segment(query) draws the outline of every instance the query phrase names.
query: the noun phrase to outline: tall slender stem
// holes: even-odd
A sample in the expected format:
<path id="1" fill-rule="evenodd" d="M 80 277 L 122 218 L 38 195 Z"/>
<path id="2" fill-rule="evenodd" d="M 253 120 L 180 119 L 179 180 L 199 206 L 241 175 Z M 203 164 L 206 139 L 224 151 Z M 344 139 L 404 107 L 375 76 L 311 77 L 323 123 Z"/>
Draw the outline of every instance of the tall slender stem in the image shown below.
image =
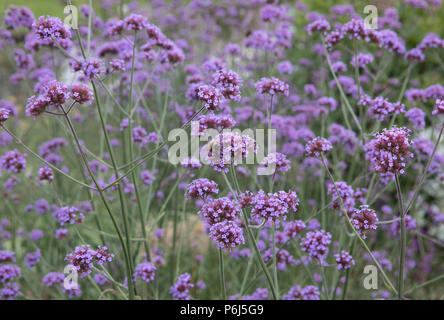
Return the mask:
<path id="1" fill-rule="evenodd" d="M 366 243 L 359 234 L 351 222 L 347 212 L 346 212 L 344 203 L 340 193 L 336 185 L 335 179 L 328 168 L 324 154 L 322 153 L 321 158 L 323 165 L 331 180 L 341 204 L 341 209 L 346 219 L 348 224 L 355 234 L 364 248 L 370 256 L 373 261 L 381 273 L 386 283 L 396 295 L 397 291 L 391 282 L 378 261 L 374 256 L 372 252 L 369 248 Z"/>
<path id="2" fill-rule="evenodd" d="M 248 218 L 246 212 L 242 208 L 241 212 L 245 223 L 245 227 L 249 238 L 257 259 L 261 267 L 264 274 L 265 274 L 266 278 L 274 299 L 277 300 L 278 295 L 277 294 L 274 287 L 273 280 L 257 245 L 256 239 L 252 232 L 248 222 Z M 222 172 L 225 180 L 230 191 L 237 201 L 237 195 L 230 183 L 228 178 L 225 172 Z M 237 178 L 232 178 L 235 179 L 235 183 L 237 183 Z"/>
<path id="3" fill-rule="evenodd" d="M 395 180 L 397 192 L 398 200 L 399 212 L 401 220 L 400 221 L 400 261 L 399 265 L 398 284 L 398 299 L 403 299 L 404 281 L 404 274 L 405 258 L 406 244 L 407 242 L 405 226 L 405 215 L 403 205 L 403 199 L 398 174 L 395 174 Z"/>
<path id="4" fill-rule="evenodd" d="M 125 245 L 124 239 L 116 220 L 112 212 L 108 201 L 100 187 L 91 168 L 90 167 L 81 146 L 80 141 L 75 130 L 73 125 L 68 115 L 65 112 L 65 118 L 67 122 L 75 141 L 80 154 L 85 166 L 99 193 L 100 197 L 104 204 L 106 209 L 109 214 L 122 246 L 127 266 L 128 285 L 129 289 L 130 299 L 134 299 L 134 292 L 132 282 L 132 269 L 130 259 L 130 257 L 128 253 L 128 249 Z"/>
<path id="5" fill-rule="evenodd" d="M 220 277 L 221 295 L 223 300 L 227 300 L 226 296 L 225 279 L 224 268 L 223 253 L 222 249 L 219 249 L 219 273 Z"/>

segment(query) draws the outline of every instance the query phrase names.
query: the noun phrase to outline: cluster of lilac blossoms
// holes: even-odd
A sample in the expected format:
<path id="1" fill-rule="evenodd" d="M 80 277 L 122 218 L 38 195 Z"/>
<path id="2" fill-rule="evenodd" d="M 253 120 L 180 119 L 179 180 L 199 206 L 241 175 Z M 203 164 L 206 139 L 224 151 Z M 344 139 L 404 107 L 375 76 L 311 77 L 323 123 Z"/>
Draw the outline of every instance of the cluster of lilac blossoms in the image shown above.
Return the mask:
<path id="1" fill-rule="evenodd" d="M 317 137 L 307 143 L 305 147 L 305 151 L 307 156 L 309 157 L 313 157 L 317 158 L 321 157 L 322 154 L 326 155 L 332 148 L 332 145 L 330 141 L 322 137 Z"/>
<path id="2" fill-rule="evenodd" d="M 7 151 L 0 159 L 0 163 L 3 169 L 6 171 L 13 173 L 19 173 L 23 171 L 26 167 L 26 154 L 22 154 L 17 150 L 10 150 L 12 151 Z"/>
<path id="3" fill-rule="evenodd" d="M 243 234 L 243 230 L 240 226 L 239 214 L 241 209 L 238 203 L 225 197 L 221 197 L 204 204 L 198 214 L 202 219 L 204 221 L 205 225 L 209 232 L 209 236 L 218 248 L 228 250 L 245 242 Z"/>
<path id="4" fill-rule="evenodd" d="M 336 254 L 335 255 L 336 262 L 338 266 L 338 270 L 345 270 L 351 268 L 355 263 L 355 262 L 352 257 L 347 251 L 343 250 L 340 253 Z"/>
<path id="5" fill-rule="evenodd" d="M 268 222 L 275 222 L 280 219 L 285 220 L 288 213 L 297 211 L 299 203 L 299 199 L 295 191 L 291 191 L 289 192 L 281 191 L 273 193 L 266 193 L 261 190 L 256 193 L 252 200 L 252 208 L 251 213 L 253 217 L 264 219 Z"/>
<path id="6" fill-rule="evenodd" d="M 320 293 L 317 287 L 313 286 L 314 285 L 309 285 L 303 288 L 299 285 L 295 285 L 290 288 L 290 289 L 287 294 L 283 295 L 282 298 L 284 300 L 319 300 L 320 298 Z"/>
<path id="7" fill-rule="evenodd" d="M 228 172 L 230 166 L 238 166 L 245 158 L 247 164 L 254 159 L 252 159 L 257 150 L 256 147 L 256 141 L 247 135 L 242 135 L 236 131 L 232 132 L 223 132 L 217 136 L 204 147 L 204 150 L 207 162 L 217 171 L 221 171 Z"/>
<path id="8" fill-rule="evenodd" d="M 256 82 L 255 86 L 258 94 L 267 94 L 271 95 L 282 94 L 286 96 L 290 95 L 289 94 L 289 85 L 278 78 L 273 77 L 271 78 L 263 78 L 257 82 Z"/>
<path id="9" fill-rule="evenodd" d="M 83 277 L 88 275 L 91 273 L 91 269 L 95 263 L 102 265 L 106 264 L 107 262 L 111 262 L 114 257 L 114 254 L 108 252 L 107 247 L 98 247 L 97 250 L 93 250 L 89 245 L 83 245 L 75 248 L 74 252 L 67 255 L 65 259 L 67 261 L 76 268 L 82 278 Z"/>
<path id="10" fill-rule="evenodd" d="M 322 229 L 317 231 L 312 231 L 307 233 L 305 237 L 301 240 L 300 245 L 303 251 L 308 253 L 310 257 L 318 260 L 322 263 L 325 263 L 324 259 L 328 252 L 328 247 L 331 241 L 331 234 Z"/>
<path id="11" fill-rule="evenodd" d="M 390 129 L 383 129 L 383 131 L 375 134 L 374 139 L 368 142 L 365 147 L 366 156 L 372 167 L 375 171 L 383 174 L 387 173 L 398 174 L 405 174 L 406 158 L 412 158 L 413 155 L 409 150 L 411 146 L 411 142 L 409 140 L 410 130 L 406 128 L 399 128 L 395 126 Z"/>
<path id="12" fill-rule="evenodd" d="M 217 194 L 219 191 L 217 184 L 213 181 L 205 178 L 200 178 L 202 179 L 197 179 L 192 181 L 187 187 L 187 189 L 185 195 L 188 200 L 193 199 L 204 198 L 204 199 L 208 197 L 209 196 Z"/>
<path id="13" fill-rule="evenodd" d="M 191 276 L 189 273 L 186 273 L 179 275 L 177 281 L 174 285 L 170 287 L 170 293 L 173 297 L 174 300 L 190 300 L 191 298 L 190 289 L 194 287 L 194 285 L 191 281 Z"/>
<path id="14" fill-rule="evenodd" d="M 140 279 L 146 282 L 150 282 L 150 281 L 154 280 L 156 269 L 156 267 L 151 263 L 147 261 L 145 261 L 136 266 L 135 271 L 133 275 L 133 280 L 134 282 L 139 279 Z"/>
<path id="15" fill-rule="evenodd" d="M 367 232 L 371 230 L 371 229 L 376 230 L 377 226 L 378 219 L 375 210 L 371 209 L 368 205 L 363 205 L 359 208 L 354 210 L 350 220 L 352 224 L 356 230 L 363 239 L 365 239 Z"/>

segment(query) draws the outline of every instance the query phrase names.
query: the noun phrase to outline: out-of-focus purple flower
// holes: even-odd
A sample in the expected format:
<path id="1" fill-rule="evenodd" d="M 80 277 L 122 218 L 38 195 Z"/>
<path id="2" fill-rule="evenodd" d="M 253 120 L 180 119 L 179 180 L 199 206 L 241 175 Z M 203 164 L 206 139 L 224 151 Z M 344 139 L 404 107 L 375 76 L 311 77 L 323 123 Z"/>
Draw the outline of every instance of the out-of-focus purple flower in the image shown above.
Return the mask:
<path id="1" fill-rule="evenodd" d="M 432 112 L 433 115 L 437 115 L 444 114 L 444 99 L 438 99 L 437 98 L 436 103 L 434 110 Z"/>
<path id="2" fill-rule="evenodd" d="M 103 275 L 99 273 L 98 273 L 96 274 L 95 274 L 93 278 L 96 283 L 101 286 L 109 282 L 108 278 Z"/>
<path id="3" fill-rule="evenodd" d="M 42 280 L 43 285 L 50 287 L 56 284 L 61 284 L 64 282 L 65 276 L 63 273 L 57 272 L 50 272 L 43 277 Z"/>
<path id="4" fill-rule="evenodd" d="M 43 238 L 44 236 L 44 232 L 39 229 L 34 229 L 30 231 L 29 235 L 32 241 L 37 241 Z"/>
<path id="5" fill-rule="evenodd" d="M 405 113 L 405 115 L 407 118 L 413 125 L 416 129 L 423 129 L 425 126 L 425 112 L 423 111 L 419 108 L 412 108 Z"/>
<path id="6" fill-rule="evenodd" d="M 213 80 L 212 85 L 220 89 L 222 95 L 227 99 L 235 101 L 240 101 L 241 97 L 240 89 L 243 82 L 241 78 L 238 74 L 231 70 L 218 70 L 213 76 Z"/>
<path id="7" fill-rule="evenodd" d="M 105 71 L 104 66 L 103 68 L 103 63 L 100 59 L 96 58 L 89 58 L 89 59 L 83 62 L 81 66 L 81 69 L 84 75 L 90 80 L 99 75 L 103 74 Z"/>
<path id="8" fill-rule="evenodd" d="M 61 207 L 56 209 L 53 213 L 54 218 L 56 219 L 58 223 L 62 226 L 65 224 L 71 224 L 80 223 L 84 220 L 84 215 L 80 212 L 78 208 L 65 206 L 66 207 Z"/>
<path id="9" fill-rule="evenodd" d="M 149 282 L 153 280 L 155 276 L 156 268 L 153 264 L 147 261 L 143 262 L 138 265 L 137 266 L 133 275 L 133 279 L 134 283 L 137 279 L 140 279 L 148 283 Z"/>
<path id="10" fill-rule="evenodd" d="M 425 58 L 424 54 L 419 48 L 415 48 L 408 51 L 405 54 L 405 59 L 410 62 L 423 62 Z"/>
<path id="11" fill-rule="evenodd" d="M 254 84 L 258 94 L 268 94 L 270 95 L 283 94 L 286 96 L 290 95 L 289 94 L 289 85 L 286 83 L 278 79 L 274 77 L 270 78 L 263 78 Z"/>
<path id="12" fill-rule="evenodd" d="M 305 147 L 305 151 L 307 156 L 310 157 L 314 157 L 319 158 L 322 154 L 326 155 L 332 148 L 332 146 L 331 142 L 326 139 L 322 137 L 316 137 L 308 142 Z"/>
<path id="13" fill-rule="evenodd" d="M 319 32 L 324 33 L 330 30 L 330 26 L 329 22 L 323 19 L 322 19 L 311 22 L 306 28 L 309 35 L 311 35 L 315 32 Z"/>
<path id="14" fill-rule="evenodd" d="M 172 286 L 170 288 L 170 293 L 172 296 L 174 300 L 189 300 L 191 299 L 190 290 L 195 285 L 191 283 L 191 276 L 188 272 L 183 274 L 179 275 L 177 282 Z"/>
<path id="15" fill-rule="evenodd" d="M 12 29 L 14 30 L 23 27 L 31 29 L 33 23 L 35 19 L 33 13 L 26 7 L 18 7 L 12 4 L 4 13 L 3 22 L 7 29 Z"/>
<path id="16" fill-rule="evenodd" d="M 69 39 L 71 35 L 70 31 L 64 24 L 60 18 L 48 16 L 46 17 L 42 16 L 32 24 L 33 31 L 35 32 L 37 39 L 44 40 L 51 42 L 55 39 L 56 40 L 65 39 Z"/>
<path id="17" fill-rule="evenodd" d="M 282 296 L 282 299 L 287 300 L 319 300 L 320 296 L 320 293 L 317 287 L 310 285 L 303 288 L 298 285 L 296 285 L 291 287 L 288 293 Z"/>
<path id="18" fill-rule="evenodd" d="M 0 265 L 0 283 L 7 283 L 11 281 L 16 278 L 20 277 L 21 275 L 21 268 L 13 264 L 3 264 L 5 265 Z"/>
<path id="19" fill-rule="evenodd" d="M 126 17 L 123 21 L 123 27 L 127 30 L 132 31 L 130 30 L 136 31 L 145 30 L 148 26 L 148 19 L 145 17 L 139 14 L 131 14 L 130 16 Z"/>
<path id="20" fill-rule="evenodd" d="M 52 169 L 46 166 L 42 166 L 44 167 L 39 168 L 38 172 L 38 176 L 39 180 L 43 181 L 44 180 L 48 180 L 46 181 L 52 182 L 54 177 Z"/>
<path id="21" fill-rule="evenodd" d="M 58 239 L 62 239 L 66 237 L 68 233 L 68 229 L 62 228 L 60 228 L 55 231 L 55 238 Z"/>
<path id="22" fill-rule="evenodd" d="M 1 289 L 0 290 L 0 298 L 4 300 L 14 300 L 17 296 L 21 294 L 19 291 L 19 284 L 17 283 L 8 283 Z"/>
<path id="23" fill-rule="evenodd" d="M 26 266 L 27 264 L 28 269 L 30 269 L 34 266 L 39 262 L 41 257 L 41 253 L 40 249 L 37 249 L 35 252 L 27 253 L 24 259 Z"/>
<path id="24" fill-rule="evenodd" d="M 17 150 L 12 150 L 7 152 L 0 158 L 0 162 L 3 169 L 9 172 L 18 173 L 22 172 L 26 167 L 26 154 L 22 154 Z"/>
<path id="25" fill-rule="evenodd" d="M 279 63 L 277 67 L 280 74 L 292 74 L 294 68 L 291 62 L 287 60 Z"/>

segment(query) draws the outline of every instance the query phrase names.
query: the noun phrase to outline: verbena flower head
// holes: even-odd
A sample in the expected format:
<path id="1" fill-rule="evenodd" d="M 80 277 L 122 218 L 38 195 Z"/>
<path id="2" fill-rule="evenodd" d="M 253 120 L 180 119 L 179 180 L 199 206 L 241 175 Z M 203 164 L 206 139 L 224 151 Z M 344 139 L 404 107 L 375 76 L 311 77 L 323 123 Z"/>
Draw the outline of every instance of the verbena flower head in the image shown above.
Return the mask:
<path id="1" fill-rule="evenodd" d="M 337 210 L 341 208 L 341 199 L 344 204 L 345 210 L 349 213 L 354 208 L 355 204 L 354 192 L 353 188 L 343 181 L 335 182 L 335 184 L 331 183 L 327 187 L 327 193 L 332 196 L 332 201 L 331 208 Z M 339 197 L 338 195 L 339 192 Z"/>
<path id="2" fill-rule="evenodd" d="M 57 208 L 53 213 L 53 215 L 57 222 L 62 226 L 65 224 L 71 224 L 80 223 L 84 220 L 84 215 L 80 212 L 78 208 L 74 207 L 71 207 L 65 206 L 63 207 Z"/>
<path id="3" fill-rule="evenodd" d="M 75 267 L 81 277 L 83 277 L 90 274 L 93 266 L 94 260 L 94 256 L 95 252 L 91 249 L 89 245 L 84 245 L 76 247 L 74 252 L 69 254 L 65 257 L 65 261 L 67 261 Z"/>
<path id="4" fill-rule="evenodd" d="M 138 31 L 146 29 L 148 26 L 148 20 L 146 17 L 139 14 L 131 14 L 130 16 L 126 17 L 123 21 L 123 27 L 127 30 L 131 30 Z"/>
<path id="5" fill-rule="evenodd" d="M 410 130 L 404 127 L 400 128 L 395 126 L 390 129 L 383 129 L 383 131 L 375 134 L 375 138 L 366 144 L 365 148 L 367 160 L 370 161 L 371 165 L 376 172 L 382 173 L 403 174 L 405 173 L 406 159 L 414 155 L 409 151 L 411 144 L 409 140 Z"/>
<path id="6" fill-rule="evenodd" d="M 170 287 L 170 293 L 172 296 L 174 300 L 191 300 L 190 289 L 194 287 L 194 285 L 191 281 L 191 276 L 189 273 L 186 273 L 179 275 L 177 281 L 174 285 Z"/>
<path id="7" fill-rule="evenodd" d="M 307 156 L 310 157 L 314 157 L 319 158 L 322 154 L 326 155 L 332 148 L 332 146 L 331 142 L 326 139 L 322 137 L 316 137 L 308 142 L 305 147 L 305 151 Z"/>
<path id="8" fill-rule="evenodd" d="M 291 238 L 295 238 L 296 237 L 306 228 L 306 224 L 301 220 L 295 220 L 293 221 L 285 222 L 284 225 L 284 231 L 287 237 Z"/>
<path id="9" fill-rule="evenodd" d="M 297 207 L 299 203 L 299 200 L 295 192 L 288 192 L 281 191 L 274 193 L 270 193 L 266 194 L 264 191 L 260 190 L 254 197 L 252 203 L 253 207 L 251 211 L 252 215 L 261 218 L 265 219 L 267 222 L 272 221 L 276 222 L 279 218 L 280 219 L 286 220 L 287 214 L 291 211 L 297 211 Z"/>
<path id="10" fill-rule="evenodd" d="M 149 282 L 153 280 L 155 276 L 156 268 L 153 264 L 147 261 L 145 261 L 136 266 L 135 272 L 134 272 L 133 276 L 133 280 L 134 282 L 139 279 L 140 279 L 148 283 Z"/>
<path id="11" fill-rule="evenodd" d="M 287 294 L 283 295 L 282 298 L 284 300 L 319 300 L 320 298 L 320 293 L 317 287 L 310 285 L 303 288 L 299 285 L 295 285 L 290 288 L 290 289 Z"/>
<path id="12" fill-rule="evenodd" d="M 423 62 L 425 58 L 425 57 L 423 53 L 419 48 L 415 48 L 411 50 L 406 52 L 405 55 L 405 59 L 410 62 Z"/>
<path id="13" fill-rule="evenodd" d="M 220 106 L 221 102 L 223 98 L 221 91 L 217 88 L 210 85 L 202 85 L 197 88 L 197 96 L 203 103 L 203 105 L 206 109 L 211 111 L 218 110 Z"/>
<path id="14" fill-rule="evenodd" d="M 230 249 L 234 247 L 246 243 L 243 234 L 243 230 L 236 222 L 230 221 L 226 221 L 222 222 L 219 222 L 210 227 L 209 236 L 214 242 L 217 248 L 224 249 Z"/>
<path id="15" fill-rule="evenodd" d="M 341 253 L 335 254 L 336 263 L 337 263 L 338 270 L 344 270 L 348 269 L 355 264 L 355 262 L 352 257 L 347 251 L 343 250 L 342 249 Z"/>
<path id="16" fill-rule="evenodd" d="M 53 172 L 52 169 L 46 166 L 42 166 L 44 167 L 39 168 L 38 173 L 38 179 L 42 181 L 45 180 L 52 182 L 54 178 Z"/>
<path id="17" fill-rule="evenodd" d="M 211 195 L 216 195 L 219 191 L 217 184 L 213 181 L 205 178 L 200 178 L 202 179 L 197 179 L 191 182 L 187 187 L 186 193 L 185 194 L 186 198 L 190 200 L 190 199 L 205 198 Z"/>
<path id="18" fill-rule="evenodd" d="M 70 91 L 70 98 L 80 104 L 91 104 L 94 99 L 94 96 L 92 90 L 87 86 L 83 84 L 76 84 L 71 87 Z"/>
<path id="19" fill-rule="evenodd" d="M 8 151 L 0 158 L 0 162 L 3 169 L 9 172 L 15 173 L 19 173 L 23 171 L 26 167 L 26 154 L 22 154 L 17 150 L 10 150 L 12 151 Z"/>
<path id="20" fill-rule="evenodd" d="M 8 10 L 4 12 L 3 22 L 7 29 L 19 29 L 20 27 L 31 28 L 33 23 L 35 19 L 33 13 L 26 7 L 18 7 L 14 5 L 11 5 Z"/>
<path id="21" fill-rule="evenodd" d="M 351 217 L 351 222 L 357 231 L 362 237 L 364 240 L 366 237 L 366 233 L 372 229 L 375 230 L 377 229 L 377 225 L 378 219 L 375 210 L 371 209 L 368 205 L 361 205 L 359 209 L 355 209 Z"/>
<path id="22" fill-rule="evenodd" d="M 243 82 L 240 76 L 235 72 L 231 70 L 227 70 L 223 69 L 223 70 L 216 71 L 213 75 L 212 85 L 220 89 L 221 93 L 224 98 L 235 101 L 240 101 L 241 95 L 240 89 Z"/>
<path id="23" fill-rule="evenodd" d="M 275 167 L 276 172 L 285 172 L 290 170 L 291 168 L 290 163 L 291 165 L 291 161 L 286 158 L 285 154 L 279 153 L 273 153 L 266 156 L 261 162 L 261 166 L 265 167 L 266 168 L 272 166 L 270 167 Z"/>
<path id="24" fill-rule="evenodd" d="M 39 262 L 41 257 L 41 253 L 40 249 L 37 249 L 35 252 L 27 253 L 24 259 L 26 266 L 27 264 L 28 269 L 30 269 L 34 266 Z"/>
<path id="25" fill-rule="evenodd" d="M 4 265 L 0 265 L 0 283 L 7 283 L 21 276 L 21 268 L 13 264 L 2 264 Z"/>
<path id="26" fill-rule="evenodd" d="M 270 78 L 263 78 L 254 84 L 258 94 L 268 94 L 270 95 L 283 94 L 286 96 L 290 95 L 289 94 L 289 85 L 286 83 L 278 79 L 274 77 Z"/>
<path id="27" fill-rule="evenodd" d="M 322 229 L 317 231 L 312 231 L 307 233 L 305 237 L 301 240 L 300 245 L 303 251 L 308 253 L 311 258 L 317 259 L 323 262 L 325 257 L 328 252 L 328 247 L 331 241 L 331 234 Z"/>
<path id="28" fill-rule="evenodd" d="M 251 161 L 256 151 L 256 143 L 252 138 L 246 135 L 242 135 L 236 131 L 233 132 L 229 131 L 225 131 L 218 135 L 204 147 L 204 151 L 207 157 L 207 162 L 217 171 L 223 171 L 228 172 L 229 166 L 236 166 L 242 163 L 242 159 L 247 159 L 246 163 L 253 163 Z"/>
<path id="29" fill-rule="evenodd" d="M 11 251 L 4 250 L 0 250 L 0 263 L 11 262 L 15 262 L 15 252 Z"/>
<path id="30" fill-rule="evenodd" d="M 17 296 L 21 294 L 19 291 L 19 284 L 17 283 L 8 283 L 1 289 L 0 290 L 0 298 L 3 300 L 14 300 Z"/>
<path id="31" fill-rule="evenodd" d="M 101 60 L 97 58 L 89 58 L 89 59 L 83 62 L 81 66 L 81 69 L 83 73 L 87 79 L 92 79 L 97 76 L 102 74 L 105 73 L 104 65 L 102 61 L 103 60 Z"/>
<path id="32" fill-rule="evenodd" d="M 61 284 L 64 282 L 65 276 L 63 273 L 57 272 L 50 272 L 43 277 L 42 280 L 43 285 L 47 286 L 48 287 L 54 286 L 56 284 Z"/>
<path id="33" fill-rule="evenodd" d="M 309 35 L 311 35 L 315 32 L 319 32 L 324 33 L 330 30 L 330 25 L 328 21 L 321 19 L 319 20 L 317 20 L 311 23 L 307 26 L 307 31 Z"/>
<path id="34" fill-rule="evenodd" d="M 434 110 L 432 112 L 433 115 L 437 115 L 444 114 L 444 99 L 437 99 L 436 102 Z"/>
<path id="35" fill-rule="evenodd" d="M 141 179 L 144 184 L 148 186 L 156 179 L 155 175 L 153 175 L 150 171 L 146 170 L 142 170 L 144 171 L 141 171 Z"/>
<path id="36" fill-rule="evenodd" d="M 50 41 L 64 39 L 69 39 L 71 36 L 71 32 L 66 27 L 60 18 L 56 17 L 47 16 L 47 17 L 42 16 L 32 24 L 33 31 L 35 32 L 37 39 Z"/>
<path id="37" fill-rule="evenodd" d="M 217 223 L 227 221 L 237 221 L 240 211 L 240 206 L 234 201 L 226 197 L 221 197 L 223 198 L 214 199 L 209 202 L 205 203 L 204 205 L 198 213 L 199 216 L 205 221 L 208 226 L 211 226 Z"/>
<path id="38" fill-rule="evenodd" d="M 108 248 L 105 246 L 98 246 L 97 251 L 96 249 L 93 255 L 94 258 L 96 263 L 100 265 L 103 265 L 107 263 L 112 261 L 114 257 L 114 254 L 108 252 Z"/>
<path id="39" fill-rule="evenodd" d="M 8 120 L 10 112 L 9 110 L 4 108 L 0 108 L 0 122 L 6 122 L 4 121 Z"/>

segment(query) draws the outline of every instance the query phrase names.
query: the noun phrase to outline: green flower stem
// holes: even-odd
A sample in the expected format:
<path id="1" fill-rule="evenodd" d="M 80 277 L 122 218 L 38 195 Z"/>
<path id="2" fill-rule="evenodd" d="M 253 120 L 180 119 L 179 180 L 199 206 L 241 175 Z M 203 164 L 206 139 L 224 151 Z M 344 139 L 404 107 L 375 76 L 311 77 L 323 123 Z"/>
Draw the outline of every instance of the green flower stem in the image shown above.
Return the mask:
<path id="1" fill-rule="evenodd" d="M 405 217 L 403 205 L 403 199 L 399 179 L 399 175 L 395 173 L 395 180 L 398 199 L 399 212 L 401 220 L 400 223 L 400 229 L 401 233 L 400 238 L 401 238 L 400 245 L 400 261 L 399 265 L 398 286 L 398 298 L 400 301 L 403 297 L 404 283 L 404 277 L 405 255 L 407 240 L 405 226 Z"/>
<path id="2" fill-rule="evenodd" d="M 326 47 L 324 39 L 322 37 L 322 43 L 324 47 L 326 59 L 327 59 L 327 63 L 331 72 L 332 76 L 333 76 L 337 86 L 343 99 L 348 110 L 352 116 L 354 121 L 360 132 L 361 139 L 363 136 L 363 131 L 359 121 L 350 104 L 345 94 L 341 84 L 338 79 L 333 69 L 327 47 Z"/>
<path id="3" fill-rule="evenodd" d="M 89 174 L 99 193 L 100 197 L 104 204 L 106 209 L 109 214 L 122 246 L 127 266 L 127 271 L 130 299 L 134 299 L 134 291 L 132 283 L 132 271 L 130 259 L 122 234 L 106 197 L 103 192 L 100 188 L 92 170 L 89 165 L 86 157 L 83 152 L 81 144 L 76 132 L 70 119 L 66 113 L 65 118 L 71 131 L 84 164 L 87 169 Z"/>
<path id="4" fill-rule="evenodd" d="M 98 190 L 94 187 L 92 187 L 67 174 L 55 166 L 44 159 L 39 155 L 22 142 L 20 138 L 19 138 L 8 129 L 1 123 L 0 122 L 0 127 L 6 132 L 19 144 L 30 153 L 37 158 L 46 165 L 67 178 L 68 179 L 86 188 L 93 190 Z"/>
<path id="5" fill-rule="evenodd" d="M 243 217 L 244 221 L 247 232 L 257 259 L 261 267 L 263 272 L 265 275 L 274 299 L 276 300 L 278 299 L 278 295 L 274 286 L 273 280 L 257 245 L 256 239 L 251 230 L 248 223 L 248 218 L 246 213 L 243 209 L 241 210 Z M 222 172 L 226 183 L 230 191 L 237 201 L 237 195 L 228 179 L 225 172 Z M 235 175 L 233 175 L 233 178 L 236 186 L 239 184 Z"/>
<path id="6" fill-rule="evenodd" d="M 346 219 L 348 224 L 353 231 L 363 247 L 367 252 L 381 273 L 386 283 L 395 294 L 399 294 L 398 293 L 379 263 L 369 248 L 366 243 L 359 234 L 351 222 L 347 212 L 346 212 L 344 203 L 339 191 L 336 186 L 335 181 L 326 163 L 326 160 L 324 154 L 322 154 L 321 157 L 323 165 L 331 180 L 340 201 L 341 207 L 342 212 Z"/>
<path id="7" fill-rule="evenodd" d="M 226 294 L 225 281 L 224 266 L 223 253 L 222 249 L 219 249 L 219 274 L 220 278 L 221 294 L 222 299 L 225 300 L 227 299 Z"/>

